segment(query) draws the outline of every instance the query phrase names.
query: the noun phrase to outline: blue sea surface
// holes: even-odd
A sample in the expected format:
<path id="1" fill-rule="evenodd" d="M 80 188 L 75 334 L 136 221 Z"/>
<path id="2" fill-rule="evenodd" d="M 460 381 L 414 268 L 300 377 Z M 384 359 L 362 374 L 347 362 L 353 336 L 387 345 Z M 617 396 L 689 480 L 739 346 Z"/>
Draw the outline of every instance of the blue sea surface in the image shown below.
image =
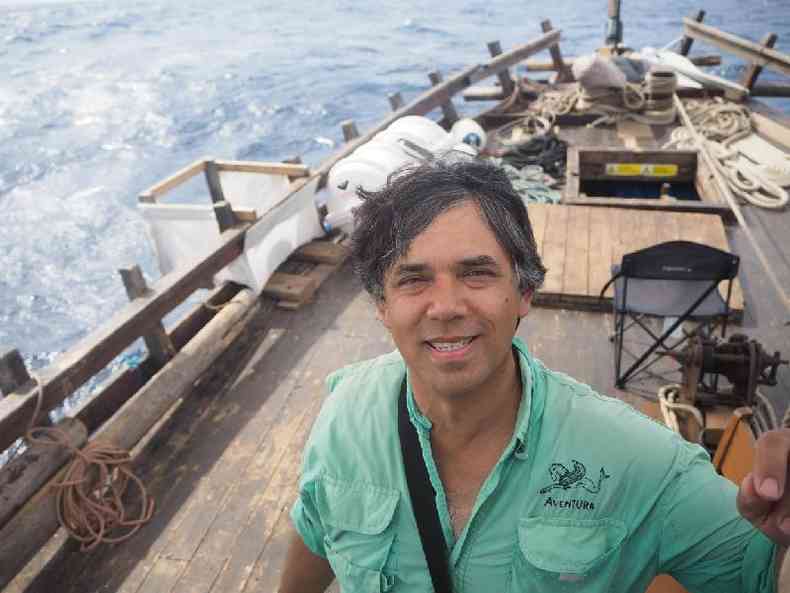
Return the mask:
<path id="1" fill-rule="evenodd" d="M 387 94 L 400 91 L 407 101 L 428 87 L 427 72 L 437 68 L 447 74 L 488 58 L 485 43 L 499 39 L 505 50 L 539 36 L 541 20 L 548 18 L 562 31 L 562 51 L 569 56 L 590 52 L 603 43 L 607 1 L 555 0 L 549 3 L 466 0 L 429 3 L 406 0 L 371 2 L 352 0 L 302 2 L 234 1 L 113 0 L 109 1 L 0 2 L 0 221 L 0 345 L 19 348 L 32 368 L 40 368 L 104 322 L 127 302 L 117 269 L 139 264 L 151 282 L 159 276 L 152 247 L 136 205 L 139 192 L 205 154 L 227 159 L 280 160 L 298 154 L 310 165 L 317 165 L 341 143 L 340 121 L 353 118 L 362 131 L 388 114 Z M 682 18 L 700 8 L 707 9 L 706 23 L 757 41 L 768 30 L 778 33 L 777 49 L 790 53 L 790 0 L 735 1 L 623 0 L 624 41 L 632 47 L 663 46 L 681 36 Z M 712 71 L 736 79 L 744 67 L 735 57 Z M 709 53 L 716 49 L 695 43 L 695 51 Z M 469 114 L 481 107 L 455 103 Z M 788 100 L 772 103 L 789 113 Z M 766 71 L 764 80 L 778 77 Z"/>

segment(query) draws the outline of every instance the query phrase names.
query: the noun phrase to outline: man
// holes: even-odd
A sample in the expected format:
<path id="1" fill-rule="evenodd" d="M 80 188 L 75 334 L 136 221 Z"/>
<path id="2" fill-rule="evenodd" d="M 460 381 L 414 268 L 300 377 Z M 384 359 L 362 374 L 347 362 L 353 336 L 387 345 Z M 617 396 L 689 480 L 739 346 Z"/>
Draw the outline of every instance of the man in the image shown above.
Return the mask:
<path id="1" fill-rule="evenodd" d="M 483 163 L 435 161 L 394 178 L 381 192 L 360 192 L 363 202 L 355 214 L 354 265 L 399 351 L 337 371 L 328 380 L 330 392 L 305 448 L 299 497 L 291 513 L 296 530 L 285 564 L 280 593 L 322 592 L 336 576 L 343 591 L 431 591 L 432 583 L 406 479 L 398 427 L 399 402 L 404 402 L 414 428 L 433 491 L 454 592 L 525 591 L 643 591 L 657 573 L 670 572 L 692 592 L 773 591 L 790 529 L 782 529 L 790 512 L 786 481 L 790 438 L 785 430 L 768 434 L 758 443 L 754 474 L 745 480 L 736 496 L 735 486 L 715 474 L 705 452 L 615 399 L 603 397 L 566 376 L 544 368 L 513 335 L 544 275 L 525 208 L 502 171 Z"/>

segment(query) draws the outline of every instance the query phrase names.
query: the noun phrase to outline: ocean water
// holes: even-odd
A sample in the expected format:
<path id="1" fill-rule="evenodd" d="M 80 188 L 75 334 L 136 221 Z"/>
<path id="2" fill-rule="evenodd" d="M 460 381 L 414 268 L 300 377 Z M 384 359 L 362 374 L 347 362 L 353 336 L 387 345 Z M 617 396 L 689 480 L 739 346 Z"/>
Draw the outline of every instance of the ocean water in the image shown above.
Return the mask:
<path id="1" fill-rule="evenodd" d="M 40 368 L 98 326 L 127 302 L 117 269 L 139 264 L 150 281 L 160 277 L 144 224 L 136 209 L 138 193 L 191 161 L 206 155 L 229 159 L 280 160 L 295 155 L 315 166 L 341 143 L 340 122 L 353 117 L 361 131 L 388 114 L 387 94 L 400 91 L 407 100 L 428 87 L 427 72 L 437 68 L 446 74 L 487 58 L 486 42 L 499 39 L 505 50 L 539 36 L 541 20 L 548 18 L 563 31 L 563 54 L 577 56 L 602 44 L 606 18 L 606 0 L 555 0 L 549 3 L 466 0 L 429 3 L 406 0 L 375 2 L 351 0 L 301 2 L 235 1 L 112 0 L 108 1 L 0 2 L 0 345 L 19 348 L 31 368 Z M 776 48 L 790 53 L 790 0 L 653 1 L 623 0 L 624 41 L 632 47 L 665 45 L 681 36 L 681 17 L 706 8 L 706 22 L 757 41 L 768 30 L 780 35 Z M 733 57 L 712 71 L 736 79 L 744 66 Z M 696 51 L 710 53 L 716 49 L 696 43 Z M 467 114 L 480 109 L 455 102 Z M 787 100 L 773 104 L 790 113 Z M 767 71 L 763 79 L 778 78 Z"/>

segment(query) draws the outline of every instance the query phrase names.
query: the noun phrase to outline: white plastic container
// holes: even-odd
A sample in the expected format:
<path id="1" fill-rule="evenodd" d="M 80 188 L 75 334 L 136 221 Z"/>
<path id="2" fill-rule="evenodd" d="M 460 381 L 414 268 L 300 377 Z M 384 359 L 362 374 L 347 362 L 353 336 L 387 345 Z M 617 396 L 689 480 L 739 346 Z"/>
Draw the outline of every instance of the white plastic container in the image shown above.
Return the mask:
<path id="1" fill-rule="evenodd" d="M 474 148 L 479 151 L 485 146 L 487 139 L 486 133 L 480 125 L 475 120 L 468 118 L 463 118 L 454 123 L 451 129 L 450 136 L 454 140 L 454 144 L 464 143 Z"/>

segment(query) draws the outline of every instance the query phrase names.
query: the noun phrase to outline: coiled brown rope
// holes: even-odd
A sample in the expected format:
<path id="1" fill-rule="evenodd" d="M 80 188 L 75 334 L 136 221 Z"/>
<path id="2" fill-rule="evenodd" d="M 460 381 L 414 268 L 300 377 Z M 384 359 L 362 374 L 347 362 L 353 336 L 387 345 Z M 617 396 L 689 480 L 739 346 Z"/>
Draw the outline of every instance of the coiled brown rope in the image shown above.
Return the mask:
<path id="1" fill-rule="evenodd" d="M 75 540 L 80 541 L 82 551 L 88 551 L 103 543 L 118 543 L 129 538 L 153 516 L 154 500 L 148 496 L 144 483 L 131 471 L 131 457 L 129 452 L 109 443 L 97 440 L 89 443 L 81 449 L 72 446 L 62 431 L 54 427 L 34 427 L 35 422 L 41 410 L 43 390 L 40 380 L 33 375 L 37 391 L 37 404 L 26 435 L 27 442 L 50 446 L 59 446 L 69 448 L 74 456 L 67 469 L 62 481 L 51 485 L 57 490 L 56 509 L 59 522 Z M 137 486 L 140 496 L 140 510 L 137 518 L 129 518 L 123 499 L 130 481 Z M 126 530 L 121 535 L 109 536 L 117 527 Z"/>

